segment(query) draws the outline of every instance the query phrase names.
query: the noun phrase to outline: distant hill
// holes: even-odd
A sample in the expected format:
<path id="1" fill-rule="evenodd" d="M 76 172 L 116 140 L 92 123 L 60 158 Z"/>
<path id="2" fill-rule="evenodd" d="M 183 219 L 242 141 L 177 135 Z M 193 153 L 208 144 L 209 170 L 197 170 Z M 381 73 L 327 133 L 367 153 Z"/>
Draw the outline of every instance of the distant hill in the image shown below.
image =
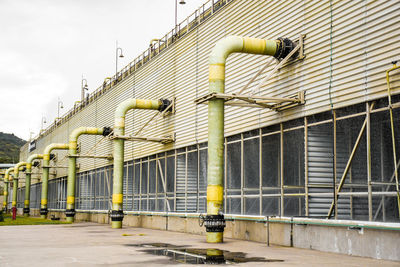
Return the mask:
<path id="1" fill-rule="evenodd" d="M 26 143 L 26 141 L 22 139 L 19 138 L 13 134 L 11 134 L 0 132 L 0 163 L 18 163 L 19 159 L 20 147 Z"/>

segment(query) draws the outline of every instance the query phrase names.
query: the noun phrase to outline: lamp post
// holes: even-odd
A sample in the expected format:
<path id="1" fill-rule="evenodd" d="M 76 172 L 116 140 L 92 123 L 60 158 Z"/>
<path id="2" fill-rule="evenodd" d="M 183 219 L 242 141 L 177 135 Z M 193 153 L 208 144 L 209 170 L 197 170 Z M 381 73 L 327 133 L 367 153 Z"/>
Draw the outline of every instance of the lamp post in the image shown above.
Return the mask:
<path id="1" fill-rule="evenodd" d="M 60 115 L 60 109 L 63 109 L 63 103 L 60 99 L 59 97 L 58 100 L 58 114 L 57 119 L 61 118 L 60 117 L 59 113 Z"/>
<path id="2" fill-rule="evenodd" d="M 123 55 L 122 48 L 118 47 L 118 41 L 116 41 L 116 70 L 115 79 L 117 83 L 118 79 L 118 57 L 122 58 L 124 57 Z"/>
<path id="3" fill-rule="evenodd" d="M 43 130 L 44 124 L 46 124 L 46 119 L 43 115 L 42 117 L 41 124 L 41 130 L 39 131 L 43 131 L 44 129 Z"/>
<path id="4" fill-rule="evenodd" d="M 178 23 L 177 18 L 177 8 L 178 4 L 177 0 L 175 0 L 175 34 L 177 34 Z M 183 5 L 187 3 L 183 0 L 180 0 L 179 3 L 179 4 Z"/>
<path id="5" fill-rule="evenodd" d="M 84 77 L 83 79 L 83 75 L 82 74 L 81 87 L 81 103 L 83 103 L 85 96 L 85 90 L 88 90 L 87 80 Z"/>

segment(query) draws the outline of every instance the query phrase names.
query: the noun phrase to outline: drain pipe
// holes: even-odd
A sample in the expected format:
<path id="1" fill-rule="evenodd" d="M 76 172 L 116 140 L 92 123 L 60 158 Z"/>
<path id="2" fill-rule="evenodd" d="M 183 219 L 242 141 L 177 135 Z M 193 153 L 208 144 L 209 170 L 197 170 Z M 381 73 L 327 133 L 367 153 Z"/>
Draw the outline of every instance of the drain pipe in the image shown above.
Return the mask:
<path id="1" fill-rule="evenodd" d="M 29 156 L 26 162 L 26 168 L 25 189 L 25 193 L 24 206 L 23 213 L 25 217 L 28 217 L 30 213 L 30 194 L 31 180 L 31 176 L 32 164 L 35 159 L 43 159 L 43 154 L 33 154 Z"/>
<path id="2" fill-rule="evenodd" d="M 5 211 L 6 213 L 7 211 L 7 206 L 9 190 L 9 182 L 11 181 L 9 177 L 10 177 L 10 172 L 13 172 L 14 170 L 14 168 L 12 167 L 10 168 L 9 168 L 5 171 L 4 182 L 5 183 L 3 195 L 4 196 L 3 203 L 3 207 Z"/>
<path id="3" fill-rule="evenodd" d="M 86 127 L 79 127 L 72 131 L 69 138 L 69 155 L 67 187 L 67 208 L 65 212 L 67 222 L 73 222 L 75 213 L 75 194 L 76 172 L 77 145 L 77 141 L 80 135 L 86 134 L 87 135 L 100 135 L 107 136 L 112 132 L 111 128 L 107 127 L 102 128 Z"/>
<path id="4" fill-rule="evenodd" d="M 204 224 L 207 232 L 206 237 L 208 243 L 219 243 L 223 242 L 223 233 L 225 226 L 225 221 L 223 213 L 223 194 L 224 160 L 224 99 L 213 98 L 209 100 L 208 109 L 208 175 L 207 198 L 207 215 L 204 220 Z M 290 40 L 281 38 L 277 40 L 267 40 L 254 38 L 234 36 L 229 36 L 217 42 L 210 55 L 209 60 L 209 93 L 224 93 L 225 87 L 225 64 L 229 55 L 233 53 L 243 53 L 273 56 L 278 59 L 284 58 L 293 50 L 296 45 Z"/>
<path id="5" fill-rule="evenodd" d="M 50 163 L 50 159 L 52 158 L 51 151 L 56 149 L 61 150 L 65 150 L 69 149 L 69 145 L 68 144 L 58 143 L 52 143 L 46 147 L 43 153 L 43 163 L 42 170 L 43 168 L 42 181 L 41 201 L 40 218 L 45 219 L 48 213 L 47 205 L 48 199 L 48 186 Z"/>
<path id="6" fill-rule="evenodd" d="M 124 152 L 124 139 L 118 138 L 118 136 L 123 136 L 125 133 L 125 116 L 128 111 L 132 109 L 144 109 L 164 111 L 170 105 L 170 101 L 166 99 L 156 100 L 129 99 L 119 104 L 115 112 L 115 119 L 114 134 L 115 138 L 113 142 L 114 144 L 114 155 L 113 184 L 112 207 L 112 211 L 110 215 L 112 222 L 112 228 L 122 228 L 123 212 L 123 186 Z"/>

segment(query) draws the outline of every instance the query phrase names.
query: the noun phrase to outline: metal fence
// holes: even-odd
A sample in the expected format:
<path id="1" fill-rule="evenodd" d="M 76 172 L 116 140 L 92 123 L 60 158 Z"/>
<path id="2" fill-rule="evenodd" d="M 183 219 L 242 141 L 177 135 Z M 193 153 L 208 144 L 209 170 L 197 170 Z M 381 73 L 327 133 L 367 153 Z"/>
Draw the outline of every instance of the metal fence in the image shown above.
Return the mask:
<path id="1" fill-rule="evenodd" d="M 225 213 L 230 214 L 276 216 L 302 216 L 318 218 L 326 218 L 331 211 L 331 218 L 374 221 L 399 221 L 389 114 L 386 100 L 380 100 L 375 102 L 372 110 L 371 102 L 302 118 L 231 136 L 225 138 L 225 170 L 224 205 Z M 202 143 L 130 161 L 125 163 L 124 182 L 124 211 L 192 212 L 206 212 L 207 143 Z M 76 208 L 83 210 L 108 210 L 111 206 L 112 180 L 112 165 L 78 174 L 76 186 Z M 65 209 L 66 189 L 66 177 L 49 181 L 49 208 Z M 38 208 L 40 200 L 40 184 L 32 185 L 31 206 Z M 395 129 L 400 127 L 400 109 L 394 109 Z M 24 189 L 20 189 L 20 207 L 22 202 Z M 400 137 L 398 134 L 395 141 L 397 148 L 400 144 Z"/>

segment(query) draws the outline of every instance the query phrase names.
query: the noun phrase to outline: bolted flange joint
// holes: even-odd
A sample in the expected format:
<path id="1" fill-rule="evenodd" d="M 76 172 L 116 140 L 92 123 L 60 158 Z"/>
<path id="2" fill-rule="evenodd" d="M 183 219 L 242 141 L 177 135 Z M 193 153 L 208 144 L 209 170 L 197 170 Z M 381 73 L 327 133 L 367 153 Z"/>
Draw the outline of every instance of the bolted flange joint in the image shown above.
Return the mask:
<path id="1" fill-rule="evenodd" d="M 66 212 L 65 210 L 66 217 L 74 217 L 76 213 L 75 210 L 76 209 L 66 209 Z"/>
<path id="2" fill-rule="evenodd" d="M 112 128 L 110 127 L 103 127 L 103 134 L 101 135 L 106 136 L 107 136 L 111 134 L 112 130 Z"/>
<path id="3" fill-rule="evenodd" d="M 30 208 L 23 208 L 23 213 L 25 214 L 29 214 L 30 212 Z"/>
<path id="4" fill-rule="evenodd" d="M 110 214 L 110 217 L 112 221 L 122 221 L 124 216 L 123 211 L 121 210 L 112 210 Z"/>
<path id="5" fill-rule="evenodd" d="M 278 49 L 277 49 L 275 54 L 274 57 L 278 59 L 282 59 L 286 57 L 296 46 L 296 43 L 287 38 L 278 38 L 279 42 Z M 298 53 L 298 51 L 295 53 L 294 53 L 292 57 L 293 59 L 297 57 Z"/>
<path id="6" fill-rule="evenodd" d="M 162 103 L 159 108 L 158 110 L 160 111 L 164 111 L 171 105 L 171 101 L 167 99 L 160 99 L 161 103 Z"/>
<path id="7" fill-rule="evenodd" d="M 226 227 L 226 224 L 223 213 L 219 215 L 206 215 L 204 219 L 204 225 L 206 228 L 206 232 L 223 232 L 225 227 Z"/>
<path id="8" fill-rule="evenodd" d="M 48 209 L 46 208 L 41 208 L 40 211 L 40 215 L 47 215 L 48 213 Z"/>

